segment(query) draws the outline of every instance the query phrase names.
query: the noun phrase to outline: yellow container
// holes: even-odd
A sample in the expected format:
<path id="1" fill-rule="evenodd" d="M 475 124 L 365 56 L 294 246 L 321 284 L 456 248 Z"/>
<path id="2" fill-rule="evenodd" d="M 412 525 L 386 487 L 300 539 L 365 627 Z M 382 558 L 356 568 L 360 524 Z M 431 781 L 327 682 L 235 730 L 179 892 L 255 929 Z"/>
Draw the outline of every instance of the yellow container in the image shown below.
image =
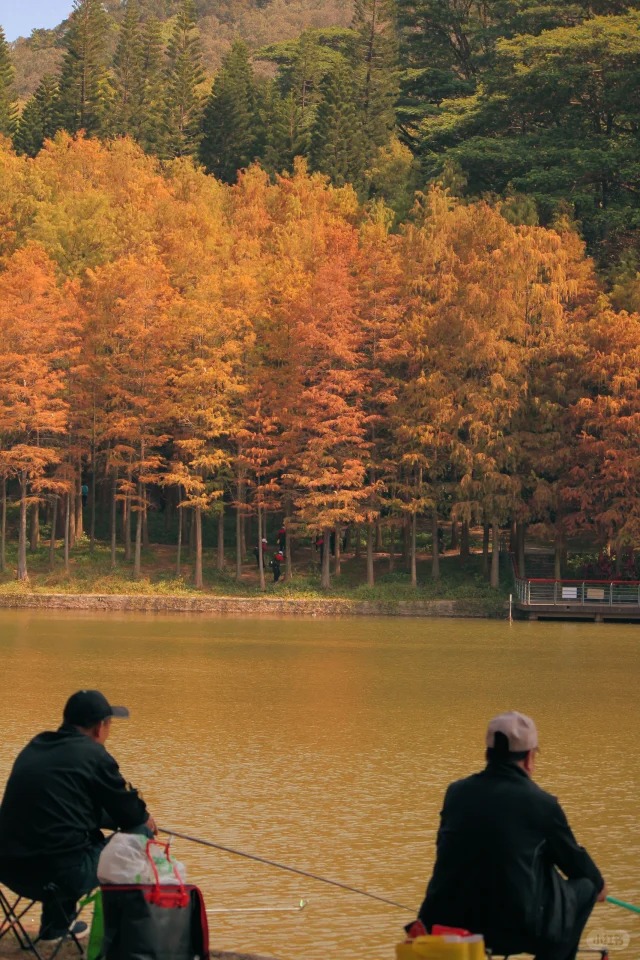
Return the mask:
<path id="1" fill-rule="evenodd" d="M 413 942 L 414 951 L 417 956 L 429 960 L 469 960 L 469 951 L 468 944 L 461 940 L 439 936 L 428 935 L 415 938 Z"/>
<path id="2" fill-rule="evenodd" d="M 416 960 L 416 956 L 411 943 L 401 943 L 396 945 L 396 960 Z"/>
<path id="3" fill-rule="evenodd" d="M 396 960 L 417 960 L 421 958 L 425 960 L 485 960 L 485 950 L 482 936 L 458 937 L 425 935 L 416 938 L 408 943 L 404 943 L 396 945 Z"/>

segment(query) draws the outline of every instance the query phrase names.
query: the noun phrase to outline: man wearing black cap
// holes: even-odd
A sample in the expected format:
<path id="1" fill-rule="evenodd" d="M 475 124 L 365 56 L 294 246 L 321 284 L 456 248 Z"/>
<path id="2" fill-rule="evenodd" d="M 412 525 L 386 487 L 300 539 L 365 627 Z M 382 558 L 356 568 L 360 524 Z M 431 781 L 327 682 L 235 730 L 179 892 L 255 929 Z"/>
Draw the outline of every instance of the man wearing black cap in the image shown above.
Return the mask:
<path id="1" fill-rule="evenodd" d="M 104 747 L 113 717 L 129 717 L 128 708 L 112 706 L 100 691 L 81 690 L 71 696 L 64 709 L 62 726 L 56 731 L 38 734 L 18 755 L 8 780 L 0 809 L 0 880 L 17 893 L 43 901 L 40 940 L 56 940 L 65 934 L 79 897 L 97 885 L 97 862 L 105 842 L 100 827 L 130 831 L 143 827 L 155 834 L 156 828 L 141 796 L 122 777 L 117 763 Z M 57 900 L 46 896 L 45 886 L 55 883 L 59 893 Z"/>
<path id="2" fill-rule="evenodd" d="M 446 791 L 437 841 L 436 862 L 417 921 L 407 927 L 410 937 L 431 930 L 434 924 L 461 928 L 484 936 L 486 946 L 498 954 L 534 953 L 538 960 L 574 960 L 580 936 L 596 901 L 602 902 L 606 896 L 605 882 L 589 854 L 577 843 L 557 799 L 538 787 L 532 780 L 538 748 L 538 736 L 533 719 L 512 710 L 491 719 L 486 736 L 487 766 L 483 771 L 451 784 Z"/>

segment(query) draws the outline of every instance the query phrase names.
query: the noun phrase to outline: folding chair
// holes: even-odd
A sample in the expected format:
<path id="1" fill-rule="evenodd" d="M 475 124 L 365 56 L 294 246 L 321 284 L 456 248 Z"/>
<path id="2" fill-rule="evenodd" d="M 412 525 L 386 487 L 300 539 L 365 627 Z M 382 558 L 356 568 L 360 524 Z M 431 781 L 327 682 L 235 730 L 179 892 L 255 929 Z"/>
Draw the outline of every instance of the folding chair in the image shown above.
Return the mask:
<path id="1" fill-rule="evenodd" d="M 33 956 L 37 960 L 54 960 L 62 947 L 73 941 L 80 955 L 84 956 L 84 949 L 79 939 L 73 931 L 73 927 L 79 914 L 88 901 L 86 897 L 80 901 L 74 915 L 70 920 L 68 932 L 55 944 L 50 952 L 47 947 L 46 954 L 42 952 L 42 948 L 38 946 L 39 937 L 32 937 L 22 921 L 35 905 L 43 901 L 19 895 L 6 888 L 6 892 L 0 888 L 0 906 L 3 916 L 0 920 L 0 941 L 7 934 L 11 932 L 22 950 Z M 49 897 L 58 900 L 58 889 L 55 884 L 48 884 L 44 889 Z"/>

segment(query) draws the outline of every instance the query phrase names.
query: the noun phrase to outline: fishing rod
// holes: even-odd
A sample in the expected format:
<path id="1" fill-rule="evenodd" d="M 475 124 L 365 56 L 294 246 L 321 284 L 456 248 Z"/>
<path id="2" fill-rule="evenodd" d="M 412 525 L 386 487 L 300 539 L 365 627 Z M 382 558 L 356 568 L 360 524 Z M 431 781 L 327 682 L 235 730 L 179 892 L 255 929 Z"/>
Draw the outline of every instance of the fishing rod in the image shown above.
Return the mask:
<path id="1" fill-rule="evenodd" d="M 298 912 L 306 907 L 308 901 L 301 899 L 297 906 L 265 907 L 231 908 L 207 908 L 205 913 L 223 913 L 238 912 L 242 913 L 255 912 Z"/>
<path id="2" fill-rule="evenodd" d="M 640 907 L 631 904 L 627 902 L 611 896 L 607 896 L 605 899 L 607 903 L 613 904 L 628 910 L 635 913 L 640 914 Z"/>
<path id="3" fill-rule="evenodd" d="M 219 844 L 172 830 L 158 826 L 159 831 L 172 837 L 176 837 L 190 842 L 236 855 L 268 865 L 343 889 L 348 891 L 407 911 L 415 914 L 415 908 L 410 907 L 392 900 L 362 890 L 338 881 L 333 880 L 290 866 Z"/>

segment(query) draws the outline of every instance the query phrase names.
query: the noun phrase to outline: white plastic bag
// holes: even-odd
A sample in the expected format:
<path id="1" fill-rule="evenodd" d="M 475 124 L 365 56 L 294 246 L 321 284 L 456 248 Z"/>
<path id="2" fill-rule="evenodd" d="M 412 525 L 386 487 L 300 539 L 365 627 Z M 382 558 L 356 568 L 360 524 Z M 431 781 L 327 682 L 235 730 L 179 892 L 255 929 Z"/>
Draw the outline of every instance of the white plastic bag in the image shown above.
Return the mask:
<path id="1" fill-rule="evenodd" d="M 167 857 L 165 845 L 155 842 L 149 842 L 147 838 L 141 835 L 118 832 L 114 834 L 102 851 L 99 859 L 97 871 L 98 879 L 101 883 L 116 884 L 148 884 L 157 883 L 151 859 L 156 868 L 160 884 L 175 884 L 179 881 L 175 872 L 183 883 L 186 879 L 186 872 L 183 864 Z M 147 844 L 149 844 L 149 852 L 147 855 Z"/>

